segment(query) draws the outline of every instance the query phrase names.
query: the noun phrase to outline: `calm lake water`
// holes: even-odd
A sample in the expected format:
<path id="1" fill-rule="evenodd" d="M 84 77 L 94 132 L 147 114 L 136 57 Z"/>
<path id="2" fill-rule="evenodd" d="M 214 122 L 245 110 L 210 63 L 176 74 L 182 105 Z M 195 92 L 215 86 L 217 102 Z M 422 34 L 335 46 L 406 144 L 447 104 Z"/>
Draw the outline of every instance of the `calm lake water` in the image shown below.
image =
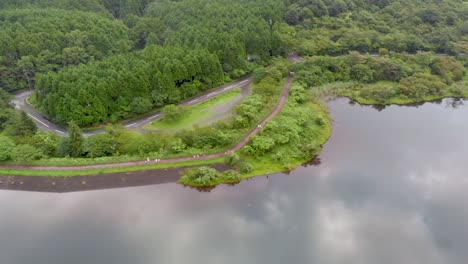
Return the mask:
<path id="1" fill-rule="evenodd" d="M 351 105 L 345 98 L 330 102 L 330 109 L 335 120 L 334 133 L 320 157 L 321 165 L 302 167 L 288 175 L 282 174 L 252 179 L 235 186 L 219 186 L 207 194 L 171 183 L 140 187 L 61 194 L 54 194 L 14 191 L 0 191 L 0 264 L 77 264 L 234 263 L 246 263 L 395 264 L 467 263 L 468 252 L 468 105 L 450 100 L 413 107 L 392 106 L 380 111 L 370 107 Z"/>

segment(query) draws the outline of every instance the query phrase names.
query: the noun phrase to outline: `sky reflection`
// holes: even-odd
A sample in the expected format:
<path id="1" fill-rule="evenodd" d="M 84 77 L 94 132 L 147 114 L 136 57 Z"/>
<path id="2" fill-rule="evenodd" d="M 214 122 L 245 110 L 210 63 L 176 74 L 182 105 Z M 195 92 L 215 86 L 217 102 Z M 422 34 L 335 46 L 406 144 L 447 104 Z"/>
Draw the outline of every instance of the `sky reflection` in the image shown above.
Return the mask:
<path id="1" fill-rule="evenodd" d="M 252 179 L 235 186 L 220 186 L 206 194 L 174 184 L 63 194 L 58 194 L 0 191 L 0 247 L 1 263 L 14 264 L 110 263 L 115 264 L 192 263 L 321 263 L 327 264 L 464 263 L 468 258 L 468 253 L 465 249 L 468 242 L 468 206 L 465 202 L 468 197 L 467 157 L 468 107 L 457 104 L 455 109 L 448 100 L 438 104 L 426 104 L 417 108 L 390 106 L 379 112 L 372 108 L 349 104 L 345 99 L 330 103 L 335 122 L 334 136 L 324 148 L 320 165 L 300 168 L 289 175 L 282 174 Z"/>

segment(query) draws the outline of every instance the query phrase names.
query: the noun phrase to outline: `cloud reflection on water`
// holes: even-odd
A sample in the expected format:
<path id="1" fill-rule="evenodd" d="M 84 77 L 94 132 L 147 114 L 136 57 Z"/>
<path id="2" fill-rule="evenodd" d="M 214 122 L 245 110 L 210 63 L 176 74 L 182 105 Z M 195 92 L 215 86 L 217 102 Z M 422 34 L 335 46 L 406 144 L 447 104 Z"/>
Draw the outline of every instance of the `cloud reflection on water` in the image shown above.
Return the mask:
<path id="1" fill-rule="evenodd" d="M 1 263 L 14 264 L 110 263 L 114 264 L 193 263 L 319 263 L 327 264 L 465 263 L 468 256 L 465 246 L 468 242 L 467 167 L 468 147 L 466 136 L 468 129 L 468 107 L 458 104 L 456 109 L 446 107 L 450 103 L 428 104 L 414 108 L 391 106 L 379 112 L 369 107 L 350 105 L 343 99 L 331 103 L 331 111 L 336 121 L 334 134 L 320 158 L 321 165 L 298 169 L 289 175 L 282 174 L 245 181 L 235 186 L 221 186 L 206 194 L 173 184 L 66 194 L 50 194 L 4 191 L 0 191 L 0 247 Z"/>

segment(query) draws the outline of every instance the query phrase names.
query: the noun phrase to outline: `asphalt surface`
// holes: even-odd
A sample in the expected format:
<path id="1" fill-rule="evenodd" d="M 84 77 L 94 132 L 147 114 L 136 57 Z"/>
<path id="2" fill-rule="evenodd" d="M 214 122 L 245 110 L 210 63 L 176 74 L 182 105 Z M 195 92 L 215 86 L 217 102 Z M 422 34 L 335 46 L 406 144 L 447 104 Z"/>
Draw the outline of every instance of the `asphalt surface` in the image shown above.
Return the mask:
<path id="1" fill-rule="evenodd" d="M 32 90 L 28 90 L 20 93 L 16 94 L 12 102 L 14 105 L 15 109 L 19 111 L 24 110 L 31 118 L 37 125 L 39 129 L 54 132 L 62 136 L 66 136 L 66 129 L 44 118 L 43 116 L 28 105 L 27 101 L 28 97 L 34 92 Z"/>
<path id="2" fill-rule="evenodd" d="M 15 96 L 12 102 L 18 111 L 23 110 L 30 116 L 37 125 L 39 129 L 53 132 L 61 136 L 67 136 L 68 134 L 66 128 L 52 122 L 44 117 L 32 108 L 26 103 L 27 98 L 34 92 L 32 91 L 23 91 Z M 204 93 L 196 97 L 191 98 L 181 102 L 177 105 L 193 105 L 207 100 L 213 97 L 238 87 L 242 88 L 242 94 L 247 95 L 249 91 L 249 87 L 252 81 L 252 77 L 249 77 L 230 84 L 222 86 Z M 156 112 L 133 121 L 124 122 L 123 126 L 128 129 L 140 129 L 149 123 L 162 118 L 161 112 Z M 98 134 L 104 133 L 106 129 L 98 129 L 94 130 L 90 130 L 83 132 L 83 135 L 87 137 Z M 303 62 L 302 58 L 297 53 L 291 53 L 288 58 L 293 63 Z M 432 56 L 444 57 L 442 56 L 449 56 L 449 54 L 437 53 Z M 368 54 L 373 57 L 378 57 L 381 55 L 372 53 L 374 54 Z M 456 55 L 463 57 L 468 55 L 468 54 L 463 53 Z M 408 54 L 411 56 L 416 54 Z"/>
<path id="3" fill-rule="evenodd" d="M 193 156 L 151 160 L 148 157 L 146 160 L 126 162 L 91 165 L 73 166 L 40 166 L 18 165 L 0 165 L 1 168 L 18 169 L 45 170 L 74 170 L 95 169 L 99 169 L 121 167 L 135 166 L 158 163 L 169 163 L 186 161 L 197 160 L 204 160 L 222 157 L 231 152 L 234 152 L 240 149 L 248 143 L 252 137 L 259 133 L 265 125 L 277 115 L 281 111 L 285 104 L 288 97 L 290 88 L 295 74 L 290 74 L 282 91 L 280 99 L 274 110 L 255 128 L 240 142 L 233 147 L 223 152 L 216 153 L 205 155 L 199 155 Z M 207 99 L 214 95 L 207 94 L 196 98 L 203 98 Z M 227 88 L 234 84 L 232 84 L 225 87 L 226 91 L 235 87 Z M 193 99 L 187 103 L 197 103 L 192 101 L 197 99 Z M 220 92 L 224 92 L 222 88 Z M 247 79 L 248 82 L 251 79 Z"/>
<path id="4" fill-rule="evenodd" d="M 39 129 L 53 132 L 61 136 L 67 136 L 68 134 L 66 128 L 52 122 L 44 117 L 27 103 L 27 99 L 34 91 L 28 90 L 17 94 L 12 101 L 16 110 L 20 111 L 23 110 L 28 114 L 37 125 Z M 177 105 L 194 105 L 205 101 L 211 98 L 234 89 L 240 87 L 243 95 L 247 95 L 249 92 L 249 88 L 252 81 L 252 76 L 238 81 L 213 89 L 198 96 L 185 100 Z M 146 116 L 141 117 L 141 118 L 123 123 L 123 126 L 128 129 L 139 129 L 149 123 L 162 118 L 161 112 L 157 112 Z M 104 133 L 105 129 L 97 129 L 83 132 L 83 135 L 87 137 L 98 134 Z"/>

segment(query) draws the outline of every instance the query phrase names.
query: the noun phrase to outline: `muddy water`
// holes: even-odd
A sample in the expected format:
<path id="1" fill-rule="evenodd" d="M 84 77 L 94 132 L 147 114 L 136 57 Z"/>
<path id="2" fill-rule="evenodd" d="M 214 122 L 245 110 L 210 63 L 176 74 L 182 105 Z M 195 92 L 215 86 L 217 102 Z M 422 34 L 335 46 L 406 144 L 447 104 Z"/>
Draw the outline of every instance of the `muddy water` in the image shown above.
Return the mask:
<path id="1" fill-rule="evenodd" d="M 300 168 L 288 175 L 282 174 L 252 179 L 235 186 L 220 186 L 209 192 L 200 192 L 171 183 L 163 183 L 140 187 L 58 194 L 12 191 L 0 191 L 0 264 L 70 264 L 93 263 L 106 264 L 203 263 L 318 263 L 326 264 L 345 263 L 373 264 L 416 263 L 465 263 L 468 258 L 468 173 L 468 105 L 450 100 L 413 107 L 390 107 L 378 110 L 349 104 L 347 100 L 342 99 L 330 103 L 332 114 L 335 118 L 334 133 L 316 165 Z"/>

